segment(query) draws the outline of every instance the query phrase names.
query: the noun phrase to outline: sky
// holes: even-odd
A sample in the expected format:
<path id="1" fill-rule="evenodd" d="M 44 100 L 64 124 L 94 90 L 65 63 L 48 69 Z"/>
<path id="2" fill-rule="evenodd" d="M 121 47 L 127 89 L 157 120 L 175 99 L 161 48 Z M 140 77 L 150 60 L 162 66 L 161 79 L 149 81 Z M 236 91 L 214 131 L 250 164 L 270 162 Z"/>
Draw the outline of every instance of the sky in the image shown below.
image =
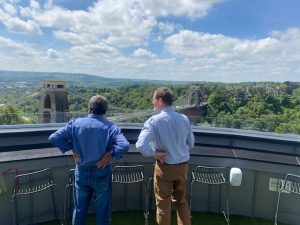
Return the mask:
<path id="1" fill-rule="evenodd" d="M 253 81 L 300 81 L 300 0 L 98 0 L 0 0 L 0 70 L 19 71 L 82 73 L 112 78 L 122 78 L 164 80 L 191 81 L 242 82 Z"/>

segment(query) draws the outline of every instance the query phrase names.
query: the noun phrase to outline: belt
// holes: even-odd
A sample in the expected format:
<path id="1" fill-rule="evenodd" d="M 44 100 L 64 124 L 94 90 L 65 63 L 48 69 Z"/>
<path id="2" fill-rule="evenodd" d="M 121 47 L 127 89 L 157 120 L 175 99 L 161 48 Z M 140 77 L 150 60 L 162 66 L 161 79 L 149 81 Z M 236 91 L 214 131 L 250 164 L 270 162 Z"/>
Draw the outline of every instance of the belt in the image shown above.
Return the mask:
<path id="1" fill-rule="evenodd" d="M 183 162 L 174 164 L 162 163 L 160 163 L 157 159 L 156 161 L 157 163 L 165 165 L 181 165 L 189 163 L 188 162 L 188 161 Z"/>

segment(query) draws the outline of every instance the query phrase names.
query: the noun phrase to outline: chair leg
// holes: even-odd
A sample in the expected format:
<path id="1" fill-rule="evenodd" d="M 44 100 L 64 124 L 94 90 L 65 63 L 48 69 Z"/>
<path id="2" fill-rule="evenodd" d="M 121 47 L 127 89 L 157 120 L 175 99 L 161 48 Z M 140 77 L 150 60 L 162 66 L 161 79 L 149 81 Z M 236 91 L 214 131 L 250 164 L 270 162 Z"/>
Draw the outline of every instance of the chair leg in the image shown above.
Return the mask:
<path id="1" fill-rule="evenodd" d="M 58 219 L 56 208 L 56 203 L 55 198 L 53 185 L 51 188 L 51 194 L 52 200 L 53 210 L 55 218 L 56 219 Z"/>
<path id="2" fill-rule="evenodd" d="M 278 196 L 276 209 L 275 216 L 274 225 L 277 225 L 278 211 L 279 210 L 280 198 L 282 189 L 280 189 L 278 193 Z"/>
<path id="3" fill-rule="evenodd" d="M 192 218 L 192 200 L 193 186 L 194 181 L 192 181 L 190 185 L 190 191 L 189 202 L 190 214 L 190 218 Z"/>
<path id="4" fill-rule="evenodd" d="M 34 224 L 33 223 L 33 194 L 29 194 L 29 198 L 30 204 L 29 202 L 30 208 L 30 217 L 29 222 L 30 220 L 30 225 Z"/>
<path id="5" fill-rule="evenodd" d="M 18 214 L 17 202 L 17 198 L 16 195 L 14 195 L 12 201 L 13 201 L 14 211 L 14 223 L 15 225 L 19 225 Z"/>
<path id="6" fill-rule="evenodd" d="M 226 213 L 223 209 L 223 213 L 226 221 L 228 225 L 230 224 L 229 213 L 229 191 L 228 184 L 226 184 Z"/>
<path id="7" fill-rule="evenodd" d="M 67 192 L 68 186 L 66 186 L 65 189 L 64 203 L 63 216 L 63 224 L 65 225 L 67 221 L 66 219 L 67 209 L 67 199 L 68 201 L 67 196 Z"/>
<path id="8" fill-rule="evenodd" d="M 152 209 L 152 205 L 153 193 L 153 178 L 150 178 L 148 184 L 148 212 Z"/>
<path id="9" fill-rule="evenodd" d="M 144 192 L 145 206 L 144 213 L 145 221 L 145 225 L 148 225 L 149 209 L 148 211 L 148 195 L 147 184 L 145 180 L 144 182 Z"/>

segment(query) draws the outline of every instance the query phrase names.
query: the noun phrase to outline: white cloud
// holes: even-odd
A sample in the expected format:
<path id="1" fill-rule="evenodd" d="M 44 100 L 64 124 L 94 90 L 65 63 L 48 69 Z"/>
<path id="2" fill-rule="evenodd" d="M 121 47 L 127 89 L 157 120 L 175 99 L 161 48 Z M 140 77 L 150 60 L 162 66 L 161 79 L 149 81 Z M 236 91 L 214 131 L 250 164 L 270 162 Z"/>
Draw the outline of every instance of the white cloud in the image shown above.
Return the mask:
<path id="1" fill-rule="evenodd" d="M 98 32 L 101 32 L 106 43 L 120 47 L 125 47 L 133 45 L 140 45 L 146 42 L 152 29 L 156 26 L 156 22 L 155 18 L 146 14 L 145 11 L 139 1 L 131 0 L 127 1 L 119 0 L 105 0 L 103 1 L 98 1 L 93 8 L 89 12 L 92 17 L 93 21 L 97 22 L 94 28 L 98 28 Z"/>
<path id="2" fill-rule="evenodd" d="M 59 52 L 53 49 L 48 49 L 47 52 L 47 57 L 50 59 L 56 59 L 60 58 Z"/>
<path id="3" fill-rule="evenodd" d="M 98 39 L 112 45 L 119 47 L 127 47 L 131 45 L 138 45 L 142 44 L 146 41 L 151 31 L 156 24 L 155 18 L 146 14 L 139 1 L 134 0 L 130 1 L 114 0 L 106 0 L 102 1 L 98 1 L 86 11 L 82 10 L 75 10 L 73 11 L 56 6 L 51 3 L 46 4 L 41 9 L 37 1 L 31 1 L 31 5 L 26 7 L 20 7 L 20 13 L 22 16 L 31 18 L 41 27 L 46 27 L 56 29 L 57 37 L 62 37 L 61 32 L 70 32 L 82 37 L 84 39 L 93 40 Z M 72 44 L 75 39 L 71 38 Z"/>
<path id="4" fill-rule="evenodd" d="M 156 55 L 149 51 L 145 49 L 140 48 L 136 50 L 135 50 L 133 54 L 134 57 L 137 57 L 146 58 L 144 57 L 148 58 L 152 58 L 156 57 Z"/>
<path id="5" fill-rule="evenodd" d="M 7 57 L 11 56 L 13 60 L 17 60 L 16 56 L 22 58 L 23 56 L 26 57 L 34 57 L 37 55 L 37 51 L 33 48 L 28 45 L 29 44 L 17 42 L 7 38 L 3 37 L 0 36 L 0 52 L 4 52 Z"/>
<path id="6" fill-rule="evenodd" d="M 17 10 L 15 8 L 12 4 L 6 3 L 4 1 L 3 8 L 6 13 L 7 13 L 11 16 L 15 16 L 17 14 Z"/>
<path id="7" fill-rule="evenodd" d="M 42 32 L 36 22 L 31 20 L 25 21 L 21 20 L 17 17 L 12 17 L 4 21 L 3 22 L 3 23 L 7 28 L 10 31 L 16 33 L 24 34 L 28 34 L 33 35 L 42 34 Z"/>
<path id="8" fill-rule="evenodd" d="M 170 15 L 175 16 L 186 16 L 193 20 L 196 19 L 206 16 L 211 8 L 212 8 L 214 4 L 221 2 L 225 0 L 201 0 L 203 1 L 195 0 L 150 0 L 152 1 L 146 0 L 141 0 L 142 3 L 146 11 L 150 14 L 156 17 L 164 16 L 165 17 Z"/>
<path id="9" fill-rule="evenodd" d="M 293 79 L 287 75 L 292 74 L 291 67 L 299 68 L 300 53 L 300 30 L 295 28 L 282 32 L 275 32 L 269 37 L 256 40 L 246 40 L 234 38 L 218 34 L 212 34 L 196 32 L 185 30 L 170 36 L 165 41 L 165 47 L 174 57 L 181 58 L 182 63 L 186 64 L 186 67 L 192 67 L 194 71 L 199 72 L 196 74 L 210 74 L 214 76 L 213 78 L 223 79 L 229 81 L 227 76 L 232 77 L 231 79 L 242 80 L 272 80 L 272 78 L 276 80 L 285 78 Z"/>
<path id="10" fill-rule="evenodd" d="M 96 43 L 98 44 L 93 44 L 81 46 L 75 46 L 70 49 L 70 55 L 73 56 L 81 58 L 82 56 L 83 58 L 87 57 L 90 59 L 88 60 L 96 61 L 100 58 L 108 58 L 113 59 L 110 57 L 115 57 L 119 55 L 119 51 L 116 48 L 112 47 L 109 46 L 104 43 Z"/>
<path id="11" fill-rule="evenodd" d="M 77 34 L 79 33 L 69 32 L 59 31 L 55 31 L 54 34 L 54 36 L 58 39 L 66 41 L 72 44 L 78 45 L 79 44 L 83 44 L 83 45 L 91 43 L 96 43 L 100 40 L 97 39 L 97 37 L 92 36 L 87 33 Z"/>
<path id="12" fill-rule="evenodd" d="M 28 6 L 18 6 L 19 12 L 22 18 L 17 19 L 13 18 L 6 20 L 5 25 L 10 31 L 19 33 L 42 34 L 41 28 L 51 28 L 58 39 L 68 41 L 72 44 L 77 44 L 81 43 L 86 44 L 90 41 L 90 43 L 94 43 L 98 41 L 121 48 L 132 46 L 136 46 L 147 45 L 151 33 L 158 23 L 157 17 L 172 15 L 175 16 L 187 16 L 193 19 L 201 17 L 206 15 L 213 5 L 224 0 L 206 0 L 202 1 L 194 0 L 187 0 L 183 1 L 179 0 L 165 1 L 156 0 L 150 1 L 146 0 L 130 0 L 126 1 L 120 0 L 104 0 L 96 2 L 86 10 L 70 10 L 54 5 L 52 0 L 48 0 L 42 5 L 38 0 L 30 0 Z M 176 30 L 178 26 L 168 22 L 163 23 L 159 22 L 159 28 L 163 35 L 170 34 Z M 156 37 L 160 39 L 163 37 Z"/>
<path id="13" fill-rule="evenodd" d="M 57 29 L 72 29 L 72 28 L 77 26 L 76 22 L 77 22 L 78 17 L 79 18 L 86 13 L 83 11 L 72 11 L 64 9 L 58 7 L 54 7 L 46 10 L 38 10 L 27 7 L 23 8 L 22 7 L 22 12 L 24 12 L 24 14 L 28 15 L 34 20 L 42 27 L 47 27 Z"/>
<path id="14" fill-rule="evenodd" d="M 203 33 L 184 29 L 183 25 L 176 23 L 187 18 L 191 20 L 201 19 L 209 13 L 213 6 L 224 0 L 102 0 L 96 1 L 88 8 L 84 10 L 71 10 L 55 5 L 56 1 L 48 0 L 43 1 L 33 0 L 24 1 L 14 0 L 0 0 L 0 21 L 10 33 L 37 35 L 23 40 L 35 40 L 27 43 L 18 41 L 23 37 L 17 34 L 15 41 L 4 37 L 0 37 L 0 68 L 9 70 L 8 65 L 13 69 L 23 70 L 76 72 L 96 74 L 114 77 L 126 77 L 152 79 L 237 81 L 258 80 L 273 80 L 294 79 L 287 74 L 297 74 L 300 69 L 300 28 L 291 28 L 284 31 L 275 31 L 268 37 L 257 39 L 241 39 L 220 34 Z M 175 22 L 174 17 L 181 18 Z M 192 22 L 190 27 L 196 23 Z"/>
<path id="15" fill-rule="evenodd" d="M 173 33 L 175 31 L 177 31 L 183 29 L 183 27 L 182 26 L 178 24 L 174 24 L 169 22 L 159 22 L 158 25 L 159 30 L 161 31 L 163 35 L 169 35 Z"/>
<path id="16" fill-rule="evenodd" d="M 38 1 L 36 0 L 30 0 L 30 7 L 33 9 L 40 9 L 40 5 Z"/>
<path id="17" fill-rule="evenodd" d="M 223 60 L 249 60 L 258 62 L 265 57 L 273 56 L 270 60 L 278 59 L 286 61 L 298 54 L 299 46 L 300 42 L 298 38 L 300 37 L 300 29 L 293 29 L 277 35 L 277 38 L 275 35 L 266 38 L 255 40 L 246 40 L 234 38 L 218 34 L 212 34 L 195 32 L 187 30 L 182 31 L 169 37 L 165 40 L 166 48 L 171 54 L 182 57 L 203 58 L 213 58 Z M 287 50 L 289 54 L 287 55 Z M 288 58 L 281 58 L 286 57 Z"/>

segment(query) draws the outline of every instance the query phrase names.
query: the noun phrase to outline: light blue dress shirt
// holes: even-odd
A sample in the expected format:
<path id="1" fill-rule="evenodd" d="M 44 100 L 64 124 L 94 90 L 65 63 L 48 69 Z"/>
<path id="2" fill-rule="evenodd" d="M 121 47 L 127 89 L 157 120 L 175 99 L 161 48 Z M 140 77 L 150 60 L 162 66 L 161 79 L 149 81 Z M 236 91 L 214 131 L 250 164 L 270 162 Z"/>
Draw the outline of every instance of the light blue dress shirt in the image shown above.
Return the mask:
<path id="1" fill-rule="evenodd" d="M 172 107 L 166 107 L 161 110 L 159 114 L 153 116 L 146 121 L 137 141 L 136 147 L 144 156 L 149 157 L 154 155 L 156 150 L 163 150 L 166 154 L 165 163 L 170 164 L 176 164 L 188 161 L 190 156 L 189 151 L 194 145 L 195 140 L 189 120 L 185 115 L 175 112 Z"/>
<path id="2" fill-rule="evenodd" d="M 129 143 L 123 135 L 118 127 L 104 117 L 99 115 L 91 114 L 84 118 L 80 118 L 71 121 L 65 126 L 49 136 L 49 142 L 60 149 L 63 153 L 69 150 L 73 150 L 80 155 L 81 160 L 80 165 L 89 166 L 95 166 L 97 161 L 99 161 L 104 153 L 110 151 L 113 158 L 120 158 L 125 153 L 129 150 Z"/>

